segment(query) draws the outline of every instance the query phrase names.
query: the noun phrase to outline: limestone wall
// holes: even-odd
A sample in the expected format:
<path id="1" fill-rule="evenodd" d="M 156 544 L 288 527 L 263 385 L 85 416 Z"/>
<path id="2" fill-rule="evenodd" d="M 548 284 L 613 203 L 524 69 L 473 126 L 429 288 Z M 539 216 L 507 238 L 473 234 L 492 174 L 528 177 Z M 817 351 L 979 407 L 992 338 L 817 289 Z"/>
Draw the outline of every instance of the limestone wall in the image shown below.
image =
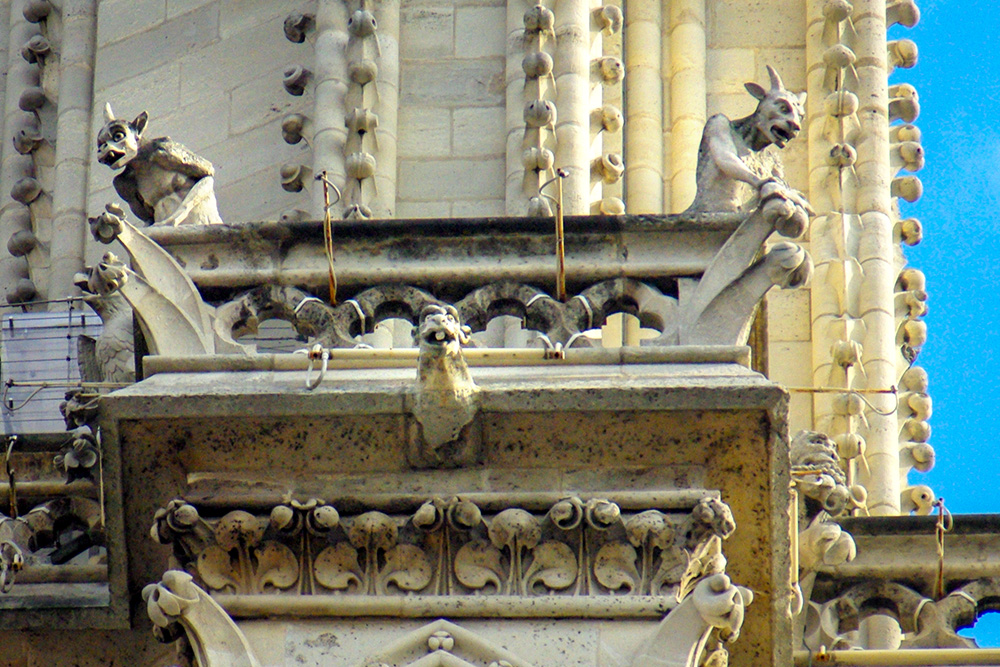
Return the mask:
<path id="1" fill-rule="evenodd" d="M 398 217 L 454 217 L 504 215 L 504 92 L 505 88 L 506 6 L 501 0 L 410 0 L 401 6 L 400 37 L 399 182 L 397 212 Z"/>

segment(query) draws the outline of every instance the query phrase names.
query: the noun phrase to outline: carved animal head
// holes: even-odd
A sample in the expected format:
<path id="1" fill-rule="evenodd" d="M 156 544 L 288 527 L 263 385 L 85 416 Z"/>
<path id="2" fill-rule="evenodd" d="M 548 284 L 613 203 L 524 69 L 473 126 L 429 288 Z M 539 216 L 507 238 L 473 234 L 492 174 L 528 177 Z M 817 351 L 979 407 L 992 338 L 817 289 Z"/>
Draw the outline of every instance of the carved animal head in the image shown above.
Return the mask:
<path id="1" fill-rule="evenodd" d="M 461 347 L 469 342 L 470 329 L 461 325 L 457 310 L 451 305 L 430 304 L 424 307 L 420 316 L 420 322 L 417 332 L 420 349 L 425 350 L 443 351 L 447 355 L 458 355 Z"/>
<path id="2" fill-rule="evenodd" d="M 780 77 L 771 66 L 767 66 L 771 86 L 770 91 L 751 81 L 745 84 L 747 91 L 759 101 L 754 117 L 756 129 L 772 143 L 782 148 L 800 132 L 806 97 L 806 92 L 795 94 L 785 89 Z"/>
<path id="3" fill-rule="evenodd" d="M 106 124 L 99 132 L 97 137 L 98 161 L 114 169 L 124 168 L 127 164 L 138 152 L 142 134 L 147 124 L 148 118 L 147 112 L 143 111 L 132 121 L 116 118 L 111 108 L 110 104 L 106 104 L 104 112 Z"/>
<path id="4" fill-rule="evenodd" d="M 103 296 L 107 296 L 115 292 L 124 285 L 128 277 L 123 263 L 113 253 L 109 252 L 104 254 L 101 261 L 89 270 L 88 287 L 90 292 Z"/>
<path id="5" fill-rule="evenodd" d="M 81 290 L 82 300 L 106 323 L 117 315 L 130 311 L 130 306 L 119 291 L 115 291 L 102 295 L 95 292 L 92 286 L 100 286 L 105 280 L 107 276 L 102 276 L 100 266 L 86 266 L 83 272 L 76 273 L 73 278 L 73 284 Z"/>

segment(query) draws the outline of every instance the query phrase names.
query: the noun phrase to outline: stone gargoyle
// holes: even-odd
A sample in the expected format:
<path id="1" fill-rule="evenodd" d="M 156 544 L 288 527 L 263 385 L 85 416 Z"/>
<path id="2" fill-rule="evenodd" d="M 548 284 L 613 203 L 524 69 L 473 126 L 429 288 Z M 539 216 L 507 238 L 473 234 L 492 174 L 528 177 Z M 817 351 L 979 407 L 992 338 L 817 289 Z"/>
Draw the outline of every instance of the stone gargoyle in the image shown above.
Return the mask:
<path id="1" fill-rule="evenodd" d="M 211 163 L 167 137 L 147 139 L 143 136 L 148 120 L 147 112 L 142 112 L 132 121 L 116 118 L 109 103 L 104 110 L 106 123 L 97 136 L 98 161 L 116 170 L 122 170 L 113 180 L 114 187 L 138 218 L 150 224 L 169 226 L 184 224 L 221 224 L 214 189 L 214 169 Z"/>
<path id="2" fill-rule="evenodd" d="M 462 346 L 469 342 L 470 329 L 462 326 L 456 309 L 449 305 L 429 304 L 422 310 L 415 334 L 419 348 L 417 381 L 414 395 L 412 412 L 420 426 L 420 438 L 422 445 L 416 458 L 418 463 L 426 465 L 456 465 L 464 462 L 462 442 L 457 448 L 447 447 L 461 439 L 463 429 L 472 422 L 478 410 L 478 389 L 473 380 L 462 352 Z"/>
<path id="3" fill-rule="evenodd" d="M 747 210 L 756 205 L 761 189 L 766 183 L 776 181 L 782 184 L 782 170 L 776 156 L 764 150 L 772 145 L 782 148 L 800 132 L 806 93 L 795 94 L 785 89 L 780 75 L 769 65 L 770 89 L 766 90 L 756 82 L 745 83 L 746 90 L 759 102 L 753 114 L 733 121 L 721 113 L 711 117 L 706 124 L 699 149 L 696 173 L 697 192 L 688 212 L 737 212 Z M 745 193 L 748 185 L 754 191 L 748 200 Z M 808 209 L 808 204 L 800 197 L 796 197 L 803 206 Z"/>

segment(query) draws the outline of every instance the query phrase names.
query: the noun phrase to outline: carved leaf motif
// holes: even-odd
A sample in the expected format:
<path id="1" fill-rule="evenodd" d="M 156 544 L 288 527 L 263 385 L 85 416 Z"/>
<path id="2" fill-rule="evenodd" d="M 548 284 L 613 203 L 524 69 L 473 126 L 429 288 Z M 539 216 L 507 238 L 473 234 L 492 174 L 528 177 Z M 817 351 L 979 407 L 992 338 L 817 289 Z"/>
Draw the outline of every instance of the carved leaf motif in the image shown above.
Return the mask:
<path id="1" fill-rule="evenodd" d="M 497 593 L 501 591 L 501 583 L 505 576 L 504 568 L 502 564 L 500 551 L 484 540 L 475 540 L 467 543 L 460 548 L 455 557 L 455 574 L 460 583 L 469 588 L 480 590 L 491 584 L 495 587 Z"/>
<path id="2" fill-rule="evenodd" d="M 507 509 L 498 514 L 489 525 L 489 535 L 492 542 L 497 548 L 506 547 L 512 549 L 519 547 L 533 548 L 538 542 L 541 536 L 541 527 L 537 519 L 529 513 L 521 509 Z"/>
<path id="3" fill-rule="evenodd" d="M 335 546 L 327 547 L 317 556 L 314 567 L 315 580 L 326 588 L 336 590 L 345 590 L 352 586 L 361 586 L 363 576 L 358 563 L 358 552 L 346 542 L 339 542 Z"/>
<path id="4" fill-rule="evenodd" d="M 620 507 L 616 504 L 603 499 L 592 499 L 586 503 L 586 516 L 588 524 L 593 528 L 597 530 L 605 530 L 619 522 L 621 514 Z"/>
<path id="5" fill-rule="evenodd" d="M 636 547 L 640 547 L 648 540 L 650 545 L 664 549 L 672 542 L 674 535 L 673 527 L 665 515 L 657 510 L 648 510 L 633 516 L 626 520 L 625 525 L 626 533 L 631 544 Z"/>
<path id="6" fill-rule="evenodd" d="M 538 582 L 550 589 L 557 590 L 564 589 L 573 584 L 576 579 L 577 562 L 572 549 L 564 543 L 551 541 L 543 543 L 533 550 L 533 560 L 526 573 L 526 588 L 530 592 Z"/>
<path id="7" fill-rule="evenodd" d="M 556 503 L 549 511 L 548 516 L 554 525 L 563 530 L 571 530 L 577 527 L 583 519 L 584 510 L 583 502 L 578 498 L 574 497 L 570 497 Z"/>
<path id="8" fill-rule="evenodd" d="M 660 595 L 664 586 L 672 586 L 680 583 L 683 575 L 688 566 L 688 554 L 680 548 L 673 547 L 661 552 L 661 562 L 652 580 L 651 587 L 651 595 Z"/>
<path id="9" fill-rule="evenodd" d="M 202 580 L 211 590 L 224 591 L 228 589 L 232 592 L 238 593 L 245 592 L 240 590 L 240 584 L 233 571 L 233 564 L 229 553 L 217 545 L 210 545 L 199 555 L 197 561 L 197 567 L 198 573 Z"/>
<path id="10" fill-rule="evenodd" d="M 236 548 L 253 547 L 260 543 L 266 528 L 266 522 L 244 511 L 237 510 L 228 513 L 219 521 L 215 528 L 216 539 L 221 547 L 227 551 Z"/>
<path id="11" fill-rule="evenodd" d="M 357 516 L 351 524 L 347 531 L 351 544 L 359 548 L 389 549 L 395 544 L 397 536 L 397 527 L 392 518 L 381 512 L 372 511 Z"/>
<path id="12" fill-rule="evenodd" d="M 621 542 L 609 542 L 601 547 L 595 558 L 594 567 L 594 573 L 599 583 L 609 589 L 615 591 L 626 588 L 629 593 L 633 592 L 637 587 L 640 577 L 636 564 L 637 556 L 635 549 L 631 545 Z"/>
<path id="13" fill-rule="evenodd" d="M 393 583 L 401 589 L 409 591 L 419 591 L 428 586 L 432 579 L 433 569 L 430 560 L 424 551 L 414 545 L 401 544 L 386 553 L 386 563 L 382 571 L 381 580 L 381 592 L 385 593 L 388 589 L 388 584 Z"/>
<path id="14" fill-rule="evenodd" d="M 263 591 L 268 584 L 280 589 L 288 589 L 297 582 L 299 575 L 299 566 L 295 555 L 287 546 L 274 542 L 268 542 L 256 552 L 257 560 L 257 566 L 256 571 L 259 590 Z"/>

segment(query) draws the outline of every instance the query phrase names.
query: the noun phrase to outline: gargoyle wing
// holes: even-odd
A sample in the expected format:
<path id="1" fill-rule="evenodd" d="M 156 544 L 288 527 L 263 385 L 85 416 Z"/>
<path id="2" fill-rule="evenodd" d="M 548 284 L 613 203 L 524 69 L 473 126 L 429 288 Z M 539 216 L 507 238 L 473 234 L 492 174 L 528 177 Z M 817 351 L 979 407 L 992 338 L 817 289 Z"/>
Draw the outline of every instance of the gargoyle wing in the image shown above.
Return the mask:
<path id="1" fill-rule="evenodd" d="M 153 140 L 152 150 L 149 156 L 150 161 L 165 170 L 178 172 L 196 180 L 209 176 L 214 176 L 214 167 L 209 161 L 197 155 L 181 144 L 174 142 L 168 137 L 164 137 Z"/>
<path id="2" fill-rule="evenodd" d="M 147 223 L 152 223 L 154 220 L 154 212 L 152 207 L 143 199 L 139 193 L 134 170 L 127 167 L 124 171 L 113 178 L 113 184 L 119 196 L 128 203 L 130 208 L 137 217 Z"/>

